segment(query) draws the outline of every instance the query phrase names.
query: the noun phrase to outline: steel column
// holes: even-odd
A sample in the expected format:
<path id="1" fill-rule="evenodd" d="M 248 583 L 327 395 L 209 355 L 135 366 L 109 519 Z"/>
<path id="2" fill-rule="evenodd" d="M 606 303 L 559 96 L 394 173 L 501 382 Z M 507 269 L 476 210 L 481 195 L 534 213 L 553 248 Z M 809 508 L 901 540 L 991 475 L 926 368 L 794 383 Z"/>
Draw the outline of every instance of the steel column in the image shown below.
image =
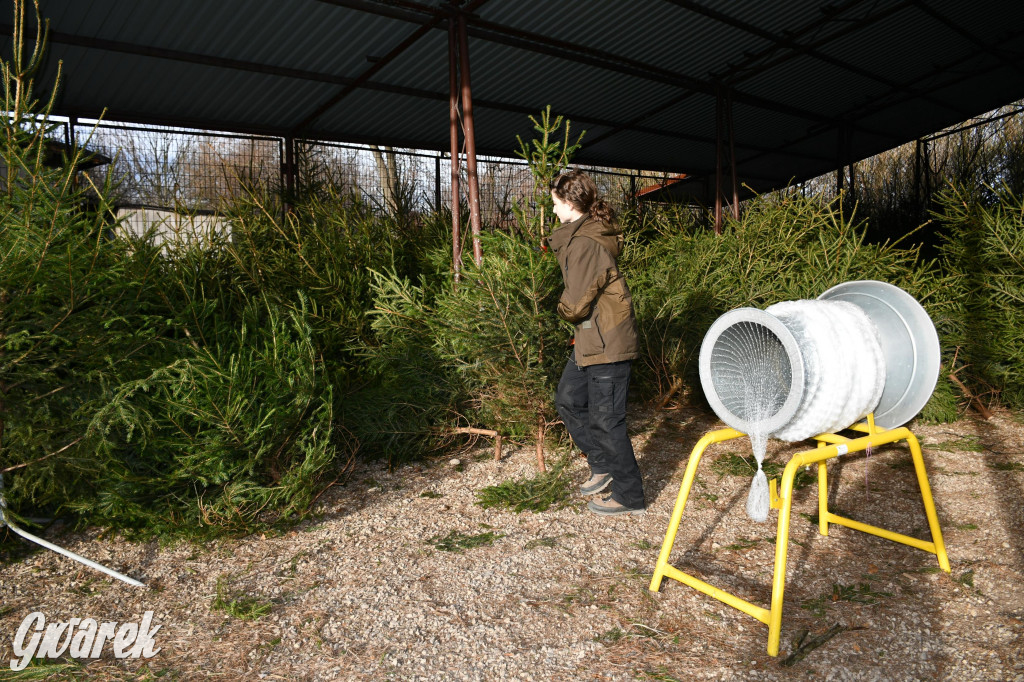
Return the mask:
<path id="1" fill-rule="evenodd" d="M 723 106 L 721 88 L 716 89 L 715 123 L 716 149 L 715 182 L 714 225 L 715 234 L 721 234 L 723 221 L 722 212 L 722 164 Z"/>
<path id="2" fill-rule="evenodd" d="M 732 185 L 732 211 L 734 220 L 739 220 L 738 189 L 734 138 L 735 140 L 733 120 L 732 96 L 731 90 L 726 93 L 726 105 L 725 114 L 727 117 L 727 130 L 729 138 L 730 160 L 730 169 Z"/>
<path id="3" fill-rule="evenodd" d="M 458 130 L 459 126 L 457 70 L 458 72 L 456 28 L 454 16 L 449 21 L 449 97 L 451 198 L 452 226 L 452 240 L 454 277 L 456 282 L 460 281 L 462 256 L 461 249 L 460 218 L 461 212 L 460 199 Z"/>
<path id="4" fill-rule="evenodd" d="M 474 124 L 472 104 L 472 94 L 465 15 L 460 14 L 457 19 L 459 43 L 459 53 L 463 118 L 466 155 L 468 194 L 470 205 L 470 217 L 473 245 L 473 259 L 479 267 L 482 261 L 482 249 L 480 241 L 481 221 Z"/>

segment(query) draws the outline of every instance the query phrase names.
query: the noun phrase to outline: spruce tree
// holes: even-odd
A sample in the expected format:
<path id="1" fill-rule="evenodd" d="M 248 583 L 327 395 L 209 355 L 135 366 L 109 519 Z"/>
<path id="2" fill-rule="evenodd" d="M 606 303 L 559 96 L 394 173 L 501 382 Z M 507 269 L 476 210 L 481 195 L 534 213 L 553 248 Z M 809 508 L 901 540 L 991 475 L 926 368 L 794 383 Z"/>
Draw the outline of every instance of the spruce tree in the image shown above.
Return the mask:
<path id="1" fill-rule="evenodd" d="M 451 425 L 485 426 L 517 439 L 537 439 L 538 455 L 542 450 L 547 426 L 558 418 L 552 401 L 558 378 L 570 350 L 571 328 L 554 313 L 562 284 L 556 259 L 541 249 L 541 237 L 548 232 L 552 217 L 549 186 L 552 178 L 567 166 L 583 135 L 571 142 L 570 122 L 559 116 L 552 117 L 550 107 L 531 120 L 538 136 L 527 144 L 520 139 L 519 155 L 530 163 L 533 193 L 514 207 L 516 227 L 508 233 L 491 229 L 481 236 L 485 254 L 481 265 L 464 263 L 462 280 L 456 284 L 449 276 L 440 286 L 430 286 L 424 279 L 418 286 L 392 272 L 383 274 L 375 285 L 375 325 L 382 343 L 370 353 L 378 357 L 429 359 L 429 365 L 443 367 L 452 400 L 433 413 L 433 421 Z M 395 365 L 394 373 L 407 372 L 411 366 L 406 360 Z M 406 386 L 421 385 L 414 380 Z"/>
<path id="2" fill-rule="evenodd" d="M 45 99 L 36 98 L 36 76 L 44 57 L 47 28 L 35 7 L 36 36 L 31 42 L 26 25 L 26 2 L 14 2 L 13 53 L 9 61 L 0 60 L 5 116 L 0 119 L 0 373 L 0 472 L 6 472 L 6 499 L 13 509 L 54 510 L 68 501 L 92 494 L 101 467 L 89 450 L 86 429 L 91 409 L 112 385 L 137 372 L 140 359 L 159 351 L 160 323 L 148 307 L 149 282 L 141 276 L 153 264 L 155 253 L 144 250 L 129 254 L 126 243 L 110 240 L 108 185 L 88 194 L 76 171 L 85 156 L 79 147 L 64 148 L 55 141 L 60 127 L 49 118 L 58 86 L 54 85 Z"/>

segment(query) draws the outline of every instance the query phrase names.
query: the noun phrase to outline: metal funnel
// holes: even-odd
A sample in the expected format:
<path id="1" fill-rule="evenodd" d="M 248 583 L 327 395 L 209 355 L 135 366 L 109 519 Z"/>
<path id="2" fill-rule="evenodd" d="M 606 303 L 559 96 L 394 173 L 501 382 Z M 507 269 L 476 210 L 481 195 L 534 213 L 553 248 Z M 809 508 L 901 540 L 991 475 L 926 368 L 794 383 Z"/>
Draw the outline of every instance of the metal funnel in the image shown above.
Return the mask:
<path id="1" fill-rule="evenodd" d="M 841 300 L 853 303 L 865 311 L 878 330 L 885 364 L 885 383 L 882 395 L 874 414 L 875 424 L 885 428 L 896 428 L 910 421 L 928 402 L 937 383 L 941 361 L 941 353 L 938 335 L 932 321 L 920 303 L 904 290 L 886 282 L 864 280 L 844 283 L 831 288 L 819 296 L 819 300 Z"/>

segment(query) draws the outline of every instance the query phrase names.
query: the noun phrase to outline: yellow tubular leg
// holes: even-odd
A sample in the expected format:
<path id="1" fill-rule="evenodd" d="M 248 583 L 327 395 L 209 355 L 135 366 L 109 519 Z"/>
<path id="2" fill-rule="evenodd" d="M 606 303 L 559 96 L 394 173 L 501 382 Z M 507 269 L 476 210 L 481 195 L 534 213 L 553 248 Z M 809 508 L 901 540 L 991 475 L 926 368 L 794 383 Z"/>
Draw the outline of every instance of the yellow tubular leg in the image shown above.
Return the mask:
<path id="1" fill-rule="evenodd" d="M 776 657 L 779 652 L 794 479 L 801 466 L 818 465 L 819 530 L 827 536 L 829 523 L 844 526 L 934 553 L 942 569 L 949 572 L 950 566 L 944 545 L 919 443 L 914 435 L 905 427 L 889 430 L 877 429 L 870 418 L 867 425 L 857 424 L 853 428 L 867 435 L 853 440 L 834 434 L 818 434 L 818 448 L 795 454 L 786 465 L 778 495 L 773 494 L 772 508 L 779 508 L 770 610 L 759 607 L 670 566 L 668 562 L 684 509 L 704 450 L 711 444 L 744 436 L 739 432 L 728 428 L 705 434 L 692 451 L 650 585 L 652 591 L 658 590 L 664 577 L 672 578 L 752 616 L 769 626 L 768 654 Z M 933 541 L 928 542 L 859 522 L 828 512 L 826 461 L 841 455 L 906 439 L 910 448 Z"/>
<path id="2" fill-rule="evenodd" d="M 782 477 L 780 498 L 781 504 L 778 519 L 772 592 L 769 623 L 768 654 L 772 656 L 778 656 L 781 631 L 781 625 L 788 545 L 793 482 L 795 474 L 801 464 L 800 457 L 796 456 L 787 464 Z"/>
<path id="3" fill-rule="evenodd" d="M 947 573 L 952 572 L 943 541 L 940 527 L 924 464 L 920 445 L 917 439 L 911 432 L 907 431 L 906 439 L 910 448 L 915 467 L 916 476 L 920 487 L 923 501 L 937 558 L 941 569 Z"/>
<path id="4" fill-rule="evenodd" d="M 828 498 L 827 468 L 826 463 L 823 461 L 818 463 L 818 486 L 819 508 L 819 531 L 821 535 L 828 536 Z M 826 442 L 818 441 L 818 448 L 822 448 L 826 446 Z"/>
<path id="5" fill-rule="evenodd" d="M 662 580 L 665 575 L 666 569 L 680 521 L 696 474 L 696 470 L 704 450 L 711 444 L 740 437 L 745 435 L 731 428 L 710 432 L 700 439 L 692 451 L 689 460 L 661 550 L 651 582 L 649 587 L 650 591 L 658 592 Z"/>

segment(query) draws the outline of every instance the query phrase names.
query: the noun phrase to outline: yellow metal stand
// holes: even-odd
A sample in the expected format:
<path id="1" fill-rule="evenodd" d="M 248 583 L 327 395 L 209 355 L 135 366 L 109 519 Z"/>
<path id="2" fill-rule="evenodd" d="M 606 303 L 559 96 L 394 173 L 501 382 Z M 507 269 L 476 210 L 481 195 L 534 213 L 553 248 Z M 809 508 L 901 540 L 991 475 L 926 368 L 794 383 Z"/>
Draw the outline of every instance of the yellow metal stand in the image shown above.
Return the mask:
<path id="1" fill-rule="evenodd" d="M 776 657 L 779 651 L 793 484 L 795 475 L 800 467 L 818 463 L 819 531 L 826 536 L 830 522 L 924 550 L 936 555 L 941 569 L 949 573 L 950 568 L 918 440 L 906 427 L 887 430 L 875 428 L 872 414 L 866 424 L 857 424 L 850 428 L 868 434 L 852 440 L 829 432 L 816 436 L 818 448 L 796 454 L 789 460 L 782 477 L 781 495 L 776 492 L 776 480 L 771 481 L 771 507 L 779 510 L 771 604 L 770 609 L 765 609 L 717 588 L 671 566 L 668 562 L 688 496 L 703 452 L 711 444 L 742 437 L 746 434 L 730 428 L 710 432 L 699 441 L 692 451 L 650 585 L 650 591 L 658 591 L 664 577 L 672 578 L 721 601 L 751 616 L 769 626 L 768 654 Z M 828 511 L 826 461 L 839 456 L 903 440 L 909 445 L 933 541 L 928 542 L 842 517 Z"/>

